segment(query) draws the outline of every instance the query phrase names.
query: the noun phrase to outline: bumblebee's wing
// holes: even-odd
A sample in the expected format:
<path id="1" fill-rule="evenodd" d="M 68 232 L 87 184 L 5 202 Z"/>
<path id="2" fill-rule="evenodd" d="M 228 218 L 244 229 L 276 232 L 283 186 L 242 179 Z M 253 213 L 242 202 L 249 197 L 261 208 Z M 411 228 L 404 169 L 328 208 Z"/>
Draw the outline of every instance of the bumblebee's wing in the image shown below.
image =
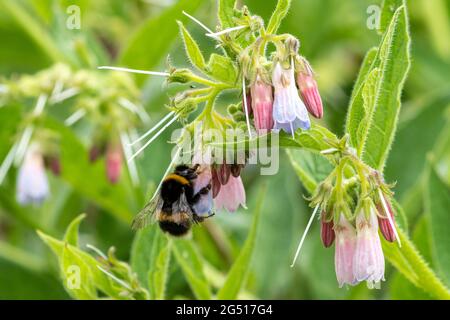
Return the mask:
<path id="1" fill-rule="evenodd" d="M 186 219 L 192 223 L 195 223 L 194 214 L 187 200 L 184 192 L 183 192 L 177 201 L 173 203 L 172 208 L 172 213 L 174 221 L 179 224 L 183 224 L 187 220 Z"/>
<path id="2" fill-rule="evenodd" d="M 158 216 L 160 211 L 161 211 L 163 205 L 163 201 L 161 197 L 159 195 L 154 199 L 152 200 L 137 214 L 132 223 L 132 229 L 135 230 L 142 229 L 149 225 L 151 221 L 152 216 Z"/>

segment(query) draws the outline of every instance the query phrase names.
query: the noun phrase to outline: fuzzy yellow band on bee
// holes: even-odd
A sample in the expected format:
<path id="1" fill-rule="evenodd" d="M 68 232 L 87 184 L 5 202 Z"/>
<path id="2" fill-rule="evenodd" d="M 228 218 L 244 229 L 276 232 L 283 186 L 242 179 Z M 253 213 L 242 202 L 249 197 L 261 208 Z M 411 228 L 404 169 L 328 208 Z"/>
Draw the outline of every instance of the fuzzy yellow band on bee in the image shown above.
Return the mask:
<path id="1" fill-rule="evenodd" d="M 165 181 L 172 180 L 174 180 L 184 185 L 189 185 L 190 183 L 187 179 L 179 175 L 175 174 L 170 174 L 166 177 Z"/>

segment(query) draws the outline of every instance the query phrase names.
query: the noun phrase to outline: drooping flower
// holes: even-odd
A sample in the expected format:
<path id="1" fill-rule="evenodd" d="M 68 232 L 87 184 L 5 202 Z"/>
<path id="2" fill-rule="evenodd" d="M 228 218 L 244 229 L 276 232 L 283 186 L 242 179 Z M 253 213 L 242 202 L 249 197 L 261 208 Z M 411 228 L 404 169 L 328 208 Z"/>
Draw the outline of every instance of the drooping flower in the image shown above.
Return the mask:
<path id="1" fill-rule="evenodd" d="M 306 107 L 310 114 L 319 119 L 323 117 L 323 106 L 321 97 L 319 92 L 317 83 L 314 77 L 313 71 L 309 64 L 305 59 L 301 59 L 300 71 L 297 74 L 297 83 L 299 90 L 299 92 Z"/>
<path id="2" fill-rule="evenodd" d="M 284 69 L 278 61 L 274 67 L 272 79 L 274 88 L 274 101 L 273 110 L 274 130 L 278 131 L 283 130 L 288 133 L 293 134 L 298 127 L 306 130 L 310 128 L 310 120 L 305 106 L 299 96 L 295 82 L 294 69 L 293 62 L 288 70 Z"/>
<path id="3" fill-rule="evenodd" d="M 356 224 L 357 234 L 356 247 L 353 264 L 354 264 L 354 274 L 355 278 L 358 282 L 363 281 L 367 281 L 368 288 L 379 288 L 380 281 L 384 280 L 384 274 L 385 266 L 384 257 L 378 232 L 378 227 L 377 216 L 374 209 L 372 209 L 368 218 L 365 215 L 364 211 L 360 212 L 356 218 Z"/>
<path id="4" fill-rule="evenodd" d="M 106 153 L 106 171 L 108 180 L 113 184 L 117 183 L 120 177 L 123 157 L 122 152 L 120 145 L 111 143 L 108 147 Z"/>
<path id="5" fill-rule="evenodd" d="M 274 124 L 273 121 L 273 93 L 272 86 L 264 82 L 258 74 L 255 81 L 250 88 L 251 94 L 251 109 L 254 115 L 254 122 L 256 130 L 260 133 L 262 131 L 268 131 L 272 129 Z"/>
<path id="6" fill-rule="evenodd" d="M 335 269 L 338 282 L 340 287 L 347 285 L 355 285 L 357 281 L 354 274 L 354 259 L 356 244 L 356 233 L 354 228 L 345 217 L 344 214 L 340 214 L 339 223 L 335 227 L 336 242 L 335 255 Z"/>
<path id="7" fill-rule="evenodd" d="M 44 159 L 37 146 L 33 145 L 28 150 L 19 171 L 17 179 L 16 192 L 16 197 L 18 202 L 23 205 L 34 203 L 39 204 L 43 202 L 49 195 L 49 185 L 45 170 Z"/>
<path id="8" fill-rule="evenodd" d="M 228 181 L 225 185 L 221 185 L 219 190 L 214 200 L 216 210 L 225 209 L 230 212 L 234 212 L 238 209 L 240 205 L 245 208 L 246 200 L 246 196 L 244 187 L 242 181 L 241 177 L 235 177 L 231 174 Z M 214 181 L 213 183 L 213 189 L 214 187 Z"/>

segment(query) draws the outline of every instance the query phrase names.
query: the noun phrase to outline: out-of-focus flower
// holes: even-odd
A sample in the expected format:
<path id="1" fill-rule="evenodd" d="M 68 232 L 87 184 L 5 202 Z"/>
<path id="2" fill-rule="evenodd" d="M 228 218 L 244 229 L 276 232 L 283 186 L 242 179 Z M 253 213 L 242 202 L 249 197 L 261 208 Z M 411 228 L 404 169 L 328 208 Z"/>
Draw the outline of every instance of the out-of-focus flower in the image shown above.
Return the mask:
<path id="1" fill-rule="evenodd" d="M 113 184 L 117 183 L 120 177 L 123 157 L 121 148 L 119 144 L 110 143 L 107 149 L 106 154 L 106 171 L 108 180 Z"/>
<path id="2" fill-rule="evenodd" d="M 27 150 L 27 152 L 18 173 L 16 189 L 16 197 L 18 202 L 23 205 L 33 203 L 38 204 L 43 202 L 49 196 L 49 186 L 45 170 L 44 159 L 37 146 L 33 145 Z"/>
<path id="3" fill-rule="evenodd" d="M 356 245 L 356 233 L 354 228 L 341 212 L 339 219 L 339 223 L 335 226 L 336 241 L 335 256 L 335 269 L 338 282 L 340 287 L 347 285 L 355 285 L 357 281 L 354 274 L 354 257 Z"/>
<path id="4" fill-rule="evenodd" d="M 356 243 L 356 249 L 353 263 L 354 265 L 354 275 L 357 281 L 367 281 L 368 288 L 379 288 L 380 281 L 384 279 L 385 262 L 380 240 L 378 233 L 378 227 L 377 216 L 374 209 L 372 209 L 368 218 L 363 211 L 359 213 L 356 219 L 357 238 Z"/>
<path id="5" fill-rule="evenodd" d="M 275 93 L 273 109 L 274 130 L 278 131 L 283 130 L 288 133 L 292 134 L 299 128 L 305 129 L 305 130 L 310 128 L 310 120 L 305 106 L 299 96 L 295 81 L 293 62 L 289 69 L 285 70 L 278 61 L 274 67 L 272 79 Z"/>
<path id="6" fill-rule="evenodd" d="M 319 92 L 317 83 L 314 77 L 313 71 L 309 64 L 305 59 L 301 59 L 300 64 L 300 70 L 297 74 L 297 86 L 298 84 L 300 94 L 305 105 L 310 114 L 319 119 L 323 117 L 323 106 L 321 97 Z"/>
<path id="7" fill-rule="evenodd" d="M 228 180 L 227 184 L 221 186 L 219 191 L 214 200 L 216 210 L 225 209 L 230 212 L 236 211 L 241 204 L 245 209 L 246 200 L 246 196 L 244 187 L 240 176 L 237 178 L 231 175 Z"/>
<path id="8" fill-rule="evenodd" d="M 251 108 L 253 112 L 254 116 L 254 122 L 256 130 L 260 133 L 262 131 L 268 131 L 272 129 L 274 124 L 273 121 L 273 93 L 272 86 L 264 82 L 258 74 L 254 83 L 250 86 L 251 96 Z"/>
<path id="9" fill-rule="evenodd" d="M 55 176 L 59 176 L 61 173 L 61 163 L 59 157 L 55 155 L 52 155 L 47 157 L 45 162 L 47 166 L 50 170 Z"/>

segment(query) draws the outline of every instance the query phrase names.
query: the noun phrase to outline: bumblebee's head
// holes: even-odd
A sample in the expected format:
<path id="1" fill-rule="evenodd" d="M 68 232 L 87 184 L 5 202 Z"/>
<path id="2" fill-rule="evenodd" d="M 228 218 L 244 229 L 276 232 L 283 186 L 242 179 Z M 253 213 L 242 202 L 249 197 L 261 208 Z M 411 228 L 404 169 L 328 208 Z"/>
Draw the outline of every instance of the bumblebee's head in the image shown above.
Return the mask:
<path id="1" fill-rule="evenodd" d="M 197 165 L 193 167 L 190 167 L 186 165 L 178 165 L 175 169 L 175 173 L 189 180 L 192 180 L 198 177 L 196 171 L 198 167 Z"/>

